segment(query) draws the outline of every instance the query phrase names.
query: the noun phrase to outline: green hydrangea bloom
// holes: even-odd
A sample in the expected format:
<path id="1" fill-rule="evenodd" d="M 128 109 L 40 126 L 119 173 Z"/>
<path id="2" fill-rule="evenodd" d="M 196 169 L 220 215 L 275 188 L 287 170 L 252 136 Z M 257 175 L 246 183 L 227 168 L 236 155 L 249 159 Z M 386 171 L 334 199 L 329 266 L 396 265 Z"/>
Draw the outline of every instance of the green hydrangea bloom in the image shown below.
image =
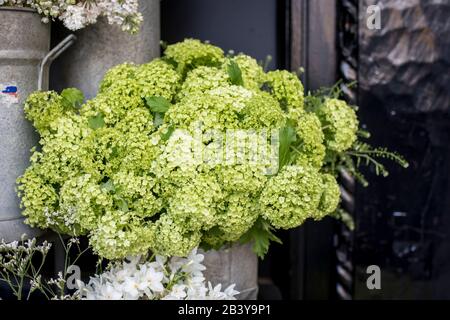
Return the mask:
<path id="1" fill-rule="evenodd" d="M 243 129 L 269 129 L 280 128 L 284 124 L 286 117 L 279 104 L 271 95 L 265 92 L 258 91 L 253 94 L 251 98 L 245 104 L 245 108 L 240 113 L 240 122 L 239 127 Z"/>
<path id="2" fill-rule="evenodd" d="M 226 86 L 229 84 L 228 74 L 223 70 L 213 67 L 201 66 L 195 69 L 194 69 L 188 73 L 186 79 L 183 83 L 180 91 L 177 97 L 178 100 L 180 100 L 184 97 L 190 94 L 201 94 L 213 89 Z"/>
<path id="3" fill-rule="evenodd" d="M 156 59 L 148 63 L 138 66 L 129 63 L 125 63 L 114 67 L 106 73 L 100 84 L 100 88 L 99 93 L 102 95 L 120 97 L 127 97 L 137 99 L 149 96 L 158 96 L 163 97 L 170 101 L 174 97 L 179 85 L 180 77 L 171 65 L 160 59 Z"/>
<path id="4" fill-rule="evenodd" d="M 57 192 L 52 185 L 47 182 L 43 171 L 41 165 L 32 162 L 31 166 L 27 168 L 25 172 L 18 180 L 18 192 L 21 202 L 22 213 L 26 218 L 26 223 L 34 227 L 39 227 L 44 229 L 49 228 L 52 223 L 50 214 L 58 209 L 58 196 Z"/>
<path id="5" fill-rule="evenodd" d="M 80 170 L 83 170 L 83 163 L 86 159 L 91 159 L 92 155 L 85 149 L 81 146 L 83 139 L 91 134 L 92 130 L 88 128 L 81 118 L 75 115 L 71 115 L 66 117 L 62 117 L 51 123 L 49 132 L 41 137 L 40 143 L 42 147 L 42 152 L 38 159 L 41 165 L 46 178 L 49 183 L 61 184 L 67 179 L 79 174 Z"/>
<path id="6" fill-rule="evenodd" d="M 91 175 L 85 174 L 66 181 L 61 188 L 60 197 L 60 207 L 63 212 L 72 212 L 75 216 L 73 224 L 79 224 L 82 230 L 91 230 L 97 227 L 99 218 L 104 214 L 106 210 L 110 210 L 114 208 L 114 202 L 112 196 L 109 194 L 107 189 L 102 187 Z"/>
<path id="7" fill-rule="evenodd" d="M 196 247 L 200 244 L 201 238 L 201 233 L 198 231 L 190 231 L 185 229 L 182 225 L 175 223 L 169 215 L 163 214 L 155 224 L 155 230 L 154 239 L 152 245 L 152 249 L 155 253 L 173 256 L 186 256 Z"/>
<path id="8" fill-rule="evenodd" d="M 99 220 L 97 228 L 91 232 L 89 239 L 94 252 L 100 256 L 110 260 L 121 259 L 128 256 L 139 255 L 149 250 L 154 240 L 155 234 L 155 229 L 153 225 L 148 225 L 139 220 L 135 220 L 133 212 L 124 212 L 119 209 L 114 211 L 107 211 Z"/>
<path id="9" fill-rule="evenodd" d="M 144 100 L 138 95 L 123 95 L 120 90 L 112 89 L 110 91 L 99 94 L 94 98 L 90 100 L 80 109 L 80 113 L 85 119 L 87 126 L 90 119 L 101 116 L 106 125 L 113 126 L 127 115 L 127 113 L 136 108 L 144 107 Z"/>
<path id="10" fill-rule="evenodd" d="M 181 81 L 179 74 L 174 70 L 173 66 L 160 59 L 156 59 L 146 64 L 141 65 L 138 69 L 136 75 L 136 83 L 141 89 L 140 93 L 141 97 L 150 97 L 154 96 L 163 97 L 169 101 L 173 99 L 178 90 Z"/>
<path id="11" fill-rule="evenodd" d="M 141 175 L 137 175 L 133 172 L 120 171 L 113 175 L 110 182 L 105 185 L 112 190 L 117 200 L 119 200 L 121 205 L 126 205 L 128 209 L 133 211 L 141 218 L 149 218 L 160 212 L 163 207 L 163 199 L 157 196 L 155 191 L 158 181 L 153 177 L 147 174 Z"/>
<path id="12" fill-rule="evenodd" d="M 263 188 L 267 180 L 267 178 L 262 167 L 257 165 L 243 164 L 237 164 L 235 165 L 221 165 L 215 168 L 218 179 L 224 191 L 231 193 L 233 192 L 244 193 L 255 197 Z"/>
<path id="13" fill-rule="evenodd" d="M 188 71 L 200 66 L 207 66 L 218 67 L 223 63 L 224 57 L 223 50 L 217 47 L 207 43 L 202 43 L 201 41 L 194 39 L 187 39 L 182 42 L 170 45 L 166 49 L 164 53 L 164 58 L 176 65 L 176 69 L 183 77 Z"/>
<path id="14" fill-rule="evenodd" d="M 279 102 L 283 110 L 288 111 L 299 110 L 303 110 L 304 104 L 304 88 L 297 75 L 288 71 L 284 70 L 277 70 L 266 73 L 266 80 L 265 84 L 268 88 L 273 97 Z"/>
<path id="15" fill-rule="evenodd" d="M 51 123 L 59 118 L 64 116 L 69 113 L 75 112 L 75 108 L 63 102 L 63 98 L 54 91 L 41 92 L 39 91 L 31 94 L 27 99 L 24 108 L 26 118 L 32 122 L 34 126 L 40 134 L 45 134 L 45 131 L 49 129 Z"/>
<path id="16" fill-rule="evenodd" d="M 252 90 L 259 90 L 265 80 L 265 76 L 264 72 L 262 68 L 255 59 L 247 55 L 241 53 L 231 58 L 232 61 L 236 62 L 240 69 L 241 70 L 243 82 L 245 87 Z M 228 66 L 228 62 L 225 61 L 224 66 L 225 72 Z"/>
<path id="17" fill-rule="evenodd" d="M 227 244 L 227 242 L 224 232 L 217 226 L 215 226 L 202 234 L 201 241 L 201 246 L 202 246 L 208 249 L 213 249 L 218 250 L 222 247 Z"/>
<path id="18" fill-rule="evenodd" d="M 260 216 L 277 228 L 290 228 L 298 226 L 307 218 L 319 219 L 335 210 L 339 200 L 339 188 L 333 176 L 321 173 L 326 146 L 329 150 L 343 150 L 354 141 L 357 123 L 353 110 L 338 100 L 328 99 L 314 115 L 303 109 L 303 86 L 295 75 L 287 71 L 264 72 L 254 59 L 243 54 L 225 58 L 221 49 L 197 40 L 189 40 L 167 47 L 164 57 L 143 65 L 125 63 L 109 70 L 102 81 L 99 94 L 76 110 L 54 92 L 31 95 L 25 111 L 41 134 L 41 151 L 32 150 L 31 165 L 17 183 L 28 224 L 74 235 L 87 234 L 95 252 L 106 259 L 118 259 L 151 251 L 165 255 L 185 256 L 202 241 L 216 248 L 227 243 L 236 241 L 246 233 Z M 278 172 L 278 145 L 273 145 L 273 140 L 286 124 L 293 124 L 296 133 L 293 147 L 297 149 L 294 165 L 286 165 Z M 233 85 L 227 70 L 232 59 L 239 66 L 244 85 Z M 291 133 L 285 140 L 294 140 Z"/>
<path id="19" fill-rule="evenodd" d="M 168 124 L 181 129 L 187 129 L 193 133 L 201 126 L 202 131 L 217 129 L 221 130 L 232 129 L 239 129 L 240 120 L 240 114 L 245 107 L 247 102 L 253 96 L 252 92 L 242 87 L 230 85 L 216 88 L 208 91 L 204 93 L 200 92 L 194 92 L 183 99 L 167 111 L 165 115 L 165 120 Z"/>
<path id="20" fill-rule="evenodd" d="M 270 222 L 274 227 L 278 228 L 287 229 L 296 227 L 302 224 L 306 218 L 310 217 L 317 211 L 323 191 L 322 178 L 319 172 L 315 169 L 311 167 L 295 166 L 285 166 L 278 175 L 269 180 L 259 199 L 262 216 Z"/>
<path id="21" fill-rule="evenodd" d="M 128 84 L 130 79 L 132 80 L 136 78 L 136 74 L 138 66 L 132 63 L 124 63 L 116 66 L 107 71 L 99 85 L 99 93 L 107 92 L 110 88 L 118 86 L 124 86 Z"/>
<path id="22" fill-rule="evenodd" d="M 183 225 L 186 229 L 194 231 L 207 230 L 216 225 L 217 209 L 218 204 L 222 201 L 223 197 L 221 186 L 217 182 L 214 176 L 208 175 L 199 175 L 191 181 L 177 189 L 173 195 L 168 201 L 168 214 L 176 224 Z"/>
<path id="23" fill-rule="evenodd" d="M 340 199 L 340 195 L 341 195 L 339 186 L 334 176 L 327 174 L 322 174 L 323 191 L 319 205 L 318 210 L 313 217 L 316 219 L 320 219 L 329 214 L 333 213 L 336 209 L 339 203 Z"/>
<path id="24" fill-rule="evenodd" d="M 322 167 L 325 155 L 324 136 L 321 123 L 317 116 L 311 113 L 304 113 L 298 121 L 296 129 L 297 135 L 300 141 L 299 154 L 297 153 L 296 164 L 301 165 L 310 165 L 318 168 Z"/>
<path id="25" fill-rule="evenodd" d="M 205 245 L 212 248 L 217 249 L 221 248 L 225 244 L 237 241 L 251 228 L 260 214 L 257 198 L 255 198 L 253 194 L 241 193 L 231 193 L 224 199 L 224 209 L 218 214 L 217 225 L 214 227 L 203 233 L 202 240 Z"/>
<path id="26" fill-rule="evenodd" d="M 238 192 L 236 193 L 232 193 L 227 196 L 224 202 L 225 209 L 218 216 L 217 225 L 221 232 L 221 236 L 222 240 L 231 242 L 236 241 L 253 226 L 260 213 L 258 209 L 258 204 L 255 197 L 252 193 L 244 193 Z"/>
<path id="27" fill-rule="evenodd" d="M 316 112 L 324 128 L 326 147 L 333 151 L 342 152 L 350 148 L 357 139 L 356 133 L 358 129 L 358 119 L 354 110 L 344 101 L 336 99 L 327 99 Z"/>

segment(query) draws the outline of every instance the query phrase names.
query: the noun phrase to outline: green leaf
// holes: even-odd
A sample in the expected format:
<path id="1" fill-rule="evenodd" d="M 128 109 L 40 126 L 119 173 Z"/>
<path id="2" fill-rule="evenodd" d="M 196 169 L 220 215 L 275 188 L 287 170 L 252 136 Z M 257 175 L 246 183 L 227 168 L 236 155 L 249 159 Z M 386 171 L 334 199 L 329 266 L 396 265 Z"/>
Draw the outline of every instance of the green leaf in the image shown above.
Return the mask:
<path id="1" fill-rule="evenodd" d="M 145 98 L 146 104 L 152 112 L 161 113 L 165 113 L 170 108 L 171 104 L 168 100 L 163 97 L 158 96 L 155 96 L 151 97 L 147 97 Z"/>
<path id="2" fill-rule="evenodd" d="M 279 134 L 279 169 L 290 163 L 291 159 L 291 147 L 296 140 L 296 131 L 292 123 L 287 123 L 284 127 L 280 129 Z"/>
<path id="3" fill-rule="evenodd" d="M 101 188 L 107 191 L 107 192 L 114 191 L 115 191 L 115 187 L 111 179 L 109 179 L 109 180 L 101 185 Z"/>
<path id="4" fill-rule="evenodd" d="M 120 210 L 124 212 L 128 212 L 129 210 L 128 204 L 126 200 L 119 196 L 118 196 L 115 201 L 117 206 L 119 209 Z"/>
<path id="5" fill-rule="evenodd" d="M 369 131 L 361 129 L 360 128 L 357 132 L 357 134 L 359 137 L 367 139 L 371 137 L 371 135 Z"/>
<path id="6" fill-rule="evenodd" d="M 63 99 L 63 102 L 66 107 L 72 108 L 76 108 L 81 106 L 84 100 L 84 96 L 83 92 L 78 89 L 74 88 L 68 88 L 63 90 L 60 95 Z"/>
<path id="7" fill-rule="evenodd" d="M 165 141 L 169 140 L 169 139 L 173 133 L 175 129 L 174 128 L 173 126 L 169 126 L 166 133 L 162 134 L 161 137 L 162 140 Z"/>
<path id="8" fill-rule="evenodd" d="M 267 253 L 269 249 L 270 243 L 272 241 L 282 244 L 282 241 L 273 233 L 274 229 L 269 223 L 261 218 L 258 219 L 249 231 L 241 237 L 240 242 L 243 243 L 253 242 L 253 250 L 262 260 Z"/>
<path id="9" fill-rule="evenodd" d="M 243 86 L 244 84 L 241 70 L 237 63 L 234 61 L 232 59 L 228 65 L 227 70 L 230 80 L 233 85 L 238 85 Z"/>
<path id="10" fill-rule="evenodd" d="M 354 231 L 355 227 L 355 223 L 353 218 L 352 215 L 345 210 L 341 208 L 337 208 L 335 212 L 331 214 L 331 217 L 341 221 L 349 230 Z"/>
<path id="11" fill-rule="evenodd" d="M 112 147 L 111 152 L 111 157 L 114 158 L 118 157 L 119 155 L 119 150 L 117 146 L 113 146 L 115 147 Z"/>
<path id="12" fill-rule="evenodd" d="M 89 125 L 90 128 L 94 130 L 101 128 L 105 126 L 105 124 L 103 116 L 100 113 L 95 116 L 90 117 L 88 121 Z"/>

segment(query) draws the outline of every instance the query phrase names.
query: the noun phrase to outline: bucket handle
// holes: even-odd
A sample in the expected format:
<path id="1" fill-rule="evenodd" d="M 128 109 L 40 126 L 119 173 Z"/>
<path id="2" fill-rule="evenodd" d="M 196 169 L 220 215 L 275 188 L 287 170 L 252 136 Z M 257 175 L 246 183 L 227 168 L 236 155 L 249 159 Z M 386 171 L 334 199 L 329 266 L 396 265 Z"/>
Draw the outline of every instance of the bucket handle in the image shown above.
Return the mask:
<path id="1" fill-rule="evenodd" d="M 45 68 L 49 65 L 57 58 L 75 42 L 77 38 L 74 34 L 70 34 L 57 45 L 44 57 L 39 66 L 38 85 L 38 90 L 41 91 L 43 87 L 43 81 Z"/>

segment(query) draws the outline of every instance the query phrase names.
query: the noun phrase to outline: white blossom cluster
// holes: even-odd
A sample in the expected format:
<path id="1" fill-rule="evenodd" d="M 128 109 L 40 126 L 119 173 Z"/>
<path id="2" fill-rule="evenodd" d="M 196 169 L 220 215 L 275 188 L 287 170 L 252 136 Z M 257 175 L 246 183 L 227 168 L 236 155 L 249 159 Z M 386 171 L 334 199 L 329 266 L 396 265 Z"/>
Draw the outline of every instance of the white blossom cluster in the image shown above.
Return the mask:
<path id="1" fill-rule="evenodd" d="M 27 7 L 34 9 L 41 15 L 44 23 L 57 19 L 61 20 L 67 28 L 73 31 L 81 29 L 89 25 L 96 23 L 99 17 L 105 17 L 109 24 L 119 25 L 123 31 L 134 33 L 138 32 L 139 26 L 143 19 L 142 15 L 139 11 L 139 5 L 138 0 L 0 0 L 0 6 Z"/>
<path id="2" fill-rule="evenodd" d="M 78 281 L 78 290 L 76 294 L 80 299 L 93 300 L 173 300 L 234 300 L 239 291 L 234 290 L 234 284 L 222 291 L 222 284 L 214 286 L 209 282 L 206 286 L 203 274 L 205 267 L 202 263 L 204 256 L 194 249 L 187 258 L 173 257 L 169 259 L 157 255 L 154 260 L 142 262 L 142 257 L 134 257 L 114 265 L 107 271 L 90 279 L 88 284 Z"/>
<path id="3" fill-rule="evenodd" d="M 26 268 L 31 256 L 35 253 L 40 253 L 43 255 L 47 255 L 51 247 L 51 243 L 44 241 L 41 245 L 37 245 L 35 238 L 31 239 L 25 239 L 25 234 L 20 241 L 16 241 L 7 243 L 1 238 L 0 245 L 0 271 L 17 270 L 21 271 Z"/>
<path id="4" fill-rule="evenodd" d="M 23 287 L 25 280 L 29 279 L 31 286 L 27 299 L 28 299 L 31 293 L 37 289 L 42 288 L 41 277 L 40 272 L 46 257 L 52 245 L 46 241 L 41 244 L 37 244 L 36 238 L 30 239 L 26 239 L 26 235 L 22 235 L 21 240 L 8 243 L 1 239 L 0 244 L 0 283 L 4 283 L 9 286 L 13 294 L 20 300 L 22 299 L 23 291 Z M 40 259 L 41 263 L 39 268 L 32 267 L 33 263 L 37 263 Z M 35 257 L 39 257 L 36 261 Z"/>

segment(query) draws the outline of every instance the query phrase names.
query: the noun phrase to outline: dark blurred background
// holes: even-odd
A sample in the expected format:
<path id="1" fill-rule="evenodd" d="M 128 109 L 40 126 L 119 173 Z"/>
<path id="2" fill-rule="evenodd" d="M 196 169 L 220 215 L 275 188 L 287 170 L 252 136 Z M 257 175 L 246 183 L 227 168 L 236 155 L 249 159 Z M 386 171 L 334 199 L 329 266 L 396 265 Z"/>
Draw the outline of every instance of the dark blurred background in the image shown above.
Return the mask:
<path id="1" fill-rule="evenodd" d="M 372 134 L 371 144 L 385 146 L 404 155 L 411 165 L 406 170 L 385 161 L 391 175 L 386 179 L 377 177 L 373 172 L 365 171 L 370 185 L 364 189 L 351 180 L 341 181 L 346 190 L 343 205 L 354 217 L 357 226 L 353 232 L 342 224 L 329 218 L 317 223 L 307 223 L 297 230 L 280 234 L 285 246 L 272 245 L 269 255 L 260 264 L 260 298 L 311 299 L 450 299 L 450 200 L 449 171 L 450 148 L 450 0 L 378 1 L 360 0 L 161 0 L 162 40 L 171 43 L 190 37 L 207 40 L 223 48 L 246 53 L 262 60 L 269 54 L 273 57 L 270 68 L 284 68 L 296 71 L 300 67 L 306 68 L 301 78 L 307 89 L 312 90 L 335 83 L 339 79 L 343 79 L 342 88 L 348 101 L 359 106 L 359 115 L 362 122 Z M 381 269 L 381 290 L 368 290 L 366 267 L 377 264 Z M 372 30 L 367 27 L 368 7 L 374 4 L 380 5 L 381 28 Z M 357 86 L 348 86 L 352 81 L 357 81 Z"/>

